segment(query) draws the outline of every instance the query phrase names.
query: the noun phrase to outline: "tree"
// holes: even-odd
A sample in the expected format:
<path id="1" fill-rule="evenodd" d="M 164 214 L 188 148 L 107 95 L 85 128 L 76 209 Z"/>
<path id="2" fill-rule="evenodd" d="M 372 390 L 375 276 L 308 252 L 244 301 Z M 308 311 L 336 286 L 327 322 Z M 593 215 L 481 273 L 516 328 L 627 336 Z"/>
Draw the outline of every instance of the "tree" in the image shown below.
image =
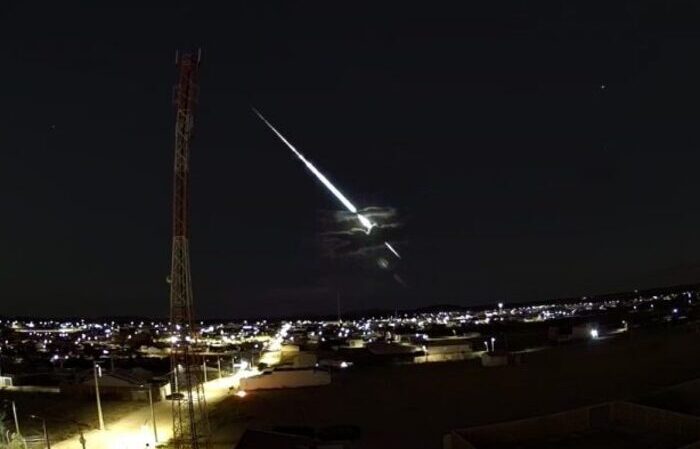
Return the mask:
<path id="1" fill-rule="evenodd" d="M 14 432 L 12 427 L 8 424 L 8 420 L 6 412 L 0 410 L 0 449 L 25 449 L 25 444 L 21 437 Z"/>

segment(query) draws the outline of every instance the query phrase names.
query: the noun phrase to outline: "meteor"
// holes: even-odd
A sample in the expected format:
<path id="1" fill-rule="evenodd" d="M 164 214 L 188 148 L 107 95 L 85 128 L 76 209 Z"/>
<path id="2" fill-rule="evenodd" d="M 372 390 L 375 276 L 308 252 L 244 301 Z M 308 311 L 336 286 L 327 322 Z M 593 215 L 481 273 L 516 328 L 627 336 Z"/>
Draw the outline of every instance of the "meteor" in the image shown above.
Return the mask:
<path id="1" fill-rule="evenodd" d="M 390 243 L 385 241 L 384 244 L 397 258 L 401 259 L 401 257 L 399 254 L 393 247 Z"/>
<path id="2" fill-rule="evenodd" d="M 287 146 L 326 187 L 351 213 L 355 214 L 359 221 L 366 229 L 365 233 L 369 234 L 376 225 L 370 221 L 367 217 L 358 212 L 357 208 L 353 205 L 347 197 L 341 192 L 310 162 L 271 124 L 267 121 L 257 109 L 252 108 L 256 114 Z"/>
<path id="3" fill-rule="evenodd" d="M 345 207 L 349 211 L 355 215 L 360 223 L 365 229 L 366 234 L 370 234 L 372 230 L 376 225 L 367 217 L 358 211 L 354 204 L 339 190 L 331 183 L 326 176 L 322 173 L 295 148 L 257 109 L 251 108 L 254 112 L 278 137 L 305 165 L 309 171 L 314 174 L 317 178 Z M 385 245 L 397 258 L 401 258 L 398 252 L 386 241 Z"/>

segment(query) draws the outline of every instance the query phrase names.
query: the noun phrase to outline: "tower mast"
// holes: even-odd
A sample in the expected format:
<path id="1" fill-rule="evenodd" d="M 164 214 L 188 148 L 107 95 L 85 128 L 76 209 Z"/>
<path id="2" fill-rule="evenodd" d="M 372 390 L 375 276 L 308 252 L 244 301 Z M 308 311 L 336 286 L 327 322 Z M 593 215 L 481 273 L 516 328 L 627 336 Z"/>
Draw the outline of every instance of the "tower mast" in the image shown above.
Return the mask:
<path id="1" fill-rule="evenodd" d="M 173 375 L 171 389 L 175 394 L 172 401 L 173 435 L 173 443 L 176 449 L 197 449 L 204 444 L 209 430 L 204 392 L 198 371 L 200 368 L 194 357 L 194 351 L 198 338 L 194 317 L 189 254 L 189 150 L 194 124 L 194 110 L 197 103 L 198 91 L 198 70 L 201 52 L 186 52 L 176 55 L 176 64 L 179 70 L 179 75 L 174 94 L 174 102 L 176 109 L 175 144 L 173 194 L 173 232 L 170 286 L 171 366 Z"/>

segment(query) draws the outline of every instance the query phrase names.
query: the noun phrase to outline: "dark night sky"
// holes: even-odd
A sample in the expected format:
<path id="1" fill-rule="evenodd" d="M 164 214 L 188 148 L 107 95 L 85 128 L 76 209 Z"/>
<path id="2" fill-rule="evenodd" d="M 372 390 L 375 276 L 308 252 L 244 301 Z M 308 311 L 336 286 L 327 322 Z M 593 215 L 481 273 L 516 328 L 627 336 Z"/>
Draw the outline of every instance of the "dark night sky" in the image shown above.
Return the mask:
<path id="1" fill-rule="evenodd" d="M 267 2 L 164 2 L 159 8 L 152 2 L 0 2 L 0 205 L 0 315 L 167 315 L 173 130 L 172 85 L 175 80 L 174 49 L 201 44 L 203 53 L 200 105 L 192 151 L 192 263 L 197 313 L 214 318 L 334 311 L 336 285 L 341 285 L 344 309 L 410 307 L 438 303 L 470 304 L 560 297 L 700 281 L 699 135 L 700 71 L 700 16 L 697 2 L 532 1 L 460 2 L 461 8 L 426 1 L 416 10 L 404 4 L 287 1 L 280 7 Z M 256 106 L 359 205 L 397 207 L 405 227 L 398 246 L 406 258 L 400 269 L 410 288 L 400 287 L 370 261 L 325 261 L 319 247 L 320 215 L 338 205 L 249 111 Z"/>

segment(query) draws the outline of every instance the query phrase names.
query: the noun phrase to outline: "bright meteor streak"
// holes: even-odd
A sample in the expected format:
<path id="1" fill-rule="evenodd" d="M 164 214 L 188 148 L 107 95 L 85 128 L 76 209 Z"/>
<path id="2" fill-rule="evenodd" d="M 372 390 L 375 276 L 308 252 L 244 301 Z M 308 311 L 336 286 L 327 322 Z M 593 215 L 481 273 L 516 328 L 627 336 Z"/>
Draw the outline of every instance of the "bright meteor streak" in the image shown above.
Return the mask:
<path id="1" fill-rule="evenodd" d="M 358 220 L 365 229 L 367 234 L 370 234 L 372 228 L 377 225 L 364 215 L 358 212 L 357 208 L 352 204 L 350 200 L 346 197 L 309 161 L 269 122 L 265 118 L 257 109 L 252 108 L 255 113 L 282 141 L 306 166 L 326 187 L 351 213 L 355 214 Z M 384 242 L 386 248 L 394 254 L 398 259 L 402 258 L 389 242 Z"/>
<path id="2" fill-rule="evenodd" d="M 385 246 L 398 258 L 401 259 L 401 257 L 399 254 L 393 247 L 390 243 L 386 242 L 384 242 Z"/>
<path id="3" fill-rule="evenodd" d="M 271 124 L 264 117 L 257 109 L 252 108 L 256 114 L 287 146 L 306 166 L 350 212 L 356 215 L 359 221 L 366 229 L 366 233 L 369 234 L 376 225 L 370 221 L 367 217 L 358 212 L 357 208 L 353 205 L 347 197 L 346 197 L 310 162 Z"/>

